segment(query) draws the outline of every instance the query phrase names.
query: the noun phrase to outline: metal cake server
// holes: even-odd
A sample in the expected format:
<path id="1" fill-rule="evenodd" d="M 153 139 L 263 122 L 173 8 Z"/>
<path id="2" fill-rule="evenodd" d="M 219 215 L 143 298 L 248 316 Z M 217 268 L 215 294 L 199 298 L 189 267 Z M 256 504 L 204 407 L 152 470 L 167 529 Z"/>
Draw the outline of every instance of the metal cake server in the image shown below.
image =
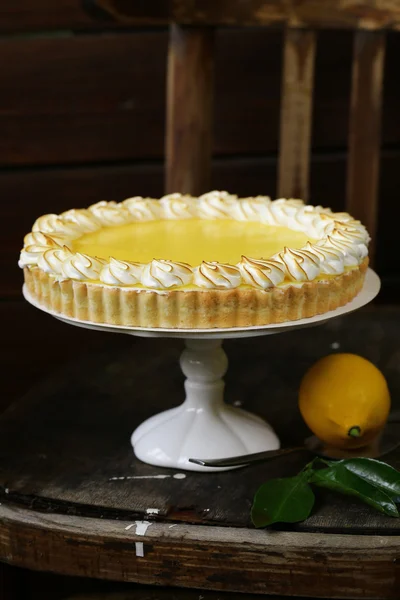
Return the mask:
<path id="1" fill-rule="evenodd" d="M 305 439 L 303 446 L 292 447 L 242 455 L 233 457 L 216 459 L 210 459 L 190 458 L 189 462 L 203 466 L 210 467 L 226 467 L 243 466 L 283 456 L 292 453 L 306 450 L 316 455 L 331 459 L 340 459 L 360 457 L 373 458 L 377 458 L 381 457 L 397 448 L 400 444 L 400 411 L 396 411 L 390 415 L 384 430 L 377 440 L 368 446 L 350 451 L 348 450 L 341 450 L 324 444 L 315 436 L 311 436 Z"/>

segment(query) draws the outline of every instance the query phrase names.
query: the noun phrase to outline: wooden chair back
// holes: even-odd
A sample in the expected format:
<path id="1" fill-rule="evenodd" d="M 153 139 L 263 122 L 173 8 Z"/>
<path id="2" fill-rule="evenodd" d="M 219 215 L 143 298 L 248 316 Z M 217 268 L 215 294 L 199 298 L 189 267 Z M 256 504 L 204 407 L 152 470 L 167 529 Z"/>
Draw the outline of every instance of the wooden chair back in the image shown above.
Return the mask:
<path id="1" fill-rule="evenodd" d="M 314 67 L 317 48 L 317 30 L 324 28 L 354 28 L 351 100 L 349 110 L 349 125 L 346 209 L 365 224 L 374 240 L 377 227 L 377 217 L 382 96 L 386 29 L 400 29 L 400 2 L 387 0 L 356 1 L 328 0 L 185 0 L 141 2 L 136 0 L 94 0 L 98 7 L 125 23 L 158 25 L 170 23 L 167 87 L 166 169 L 166 191 L 199 194 L 209 190 L 211 168 L 214 73 L 214 28 L 219 25 L 285 27 L 280 118 L 280 135 L 277 180 L 278 196 L 303 198 L 306 202 L 309 195 L 310 151 L 314 81 Z M 371 257 L 373 261 L 374 248 L 372 244 Z"/>

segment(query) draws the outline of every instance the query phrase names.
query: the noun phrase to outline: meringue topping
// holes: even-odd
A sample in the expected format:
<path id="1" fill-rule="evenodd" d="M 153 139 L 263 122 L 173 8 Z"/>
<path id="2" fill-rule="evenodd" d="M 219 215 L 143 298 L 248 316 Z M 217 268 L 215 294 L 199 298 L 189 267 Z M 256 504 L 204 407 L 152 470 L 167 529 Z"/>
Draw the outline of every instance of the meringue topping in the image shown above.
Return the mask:
<path id="1" fill-rule="evenodd" d="M 63 262 L 62 267 L 61 274 L 70 279 L 83 281 L 86 280 L 98 280 L 101 271 L 105 263 L 103 259 L 94 258 L 77 252 L 74 254 L 68 254 Z"/>
<path id="2" fill-rule="evenodd" d="M 272 258 L 284 265 L 285 272 L 290 280 L 298 282 L 309 281 L 313 280 L 320 273 L 320 260 L 316 253 L 305 249 L 295 250 L 288 248 L 284 248 L 284 250 Z"/>
<path id="3" fill-rule="evenodd" d="M 266 289 L 279 285 L 285 279 L 285 272 L 282 266 L 278 261 L 272 260 L 262 260 L 252 259 L 242 256 L 242 260 L 238 265 L 243 281 L 249 285 Z"/>
<path id="4" fill-rule="evenodd" d="M 133 285 L 140 282 L 144 267 L 143 264 L 117 260 L 111 257 L 109 263 L 105 264 L 100 273 L 100 281 L 109 285 L 122 285 L 124 286 Z"/>
<path id="5" fill-rule="evenodd" d="M 204 288 L 227 288 L 231 289 L 239 286 L 241 282 L 241 277 L 239 269 L 235 266 L 213 262 L 204 262 L 199 267 L 194 268 L 194 281 L 197 286 Z"/>
<path id="6" fill-rule="evenodd" d="M 143 285 L 146 287 L 159 289 L 185 285 L 189 284 L 193 277 L 191 266 L 183 263 L 177 263 L 165 260 L 154 260 L 145 266 L 141 280 Z"/>
<path id="7" fill-rule="evenodd" d="M 360 264 L 368 254 L 369 235 L 364 226 L 347 213 L 334 213 L 329 208 L 306 206 L 301 200 L 280 198 L 273 201 L 267 196 L 240 199 L 226 192 L 212 191 L 197 198 L 179 194 L 170 194 L 158 200 L 152 198 L 132 197 L 120 203 L 101 201 L 85 209 L 72 209 L 59 215 L 51 214 L 44 215 L 36 220 L 30 233 L 25 238 L 19 261 L 20 268 L 39 268 L 59 278 L 98 282 L 102 285 L 141 286 L 151 289 L 164 289 L 174 287 L 195 286 L 201 288 L 232 289 L 244 284 L 264 290 L 291 282 L 297 285 L 314 280 L 319 274 L 336 275 Z M 190 265 L 177 260 L 147 258 L 147 262 L 136 262 L 123 254 L 127 240 L 140 231 L 136 227 L 157 227 L 161 221 L 177 223 L 176 232 L 185 231 L 179 221 L 185 221 L 188 233 L 183 243 L 195 247 L 199 219 L 204 222 L 214 223 L 215 234 L 232 231 L 231 244 L 239 254 L 231 265 L 231 259 L 207 260 L 207 244 L 201 246 L 203 262 Z M 236 238 L 232 225 L 235 221 L 239 225 L 265 228 L 265 245 L 262 231 L 260 239 L 263 248 L 270 248 L 274 228 L 285 228 L 291 235 L 290 239 L 302 240 L 297 248 L 290 242 L 280 251 L 248 253 L 245 248 L 241 249 L 240 235 Z M 124 239 L 118 252 L 110 252 L 110 258 L 95 257 L 96 252 L 87 250 L 81 240 L 102 234 L 103 230 L 110 232 L 111 239 Z M 177 238 L 172 235 L 170 249 Z"/>

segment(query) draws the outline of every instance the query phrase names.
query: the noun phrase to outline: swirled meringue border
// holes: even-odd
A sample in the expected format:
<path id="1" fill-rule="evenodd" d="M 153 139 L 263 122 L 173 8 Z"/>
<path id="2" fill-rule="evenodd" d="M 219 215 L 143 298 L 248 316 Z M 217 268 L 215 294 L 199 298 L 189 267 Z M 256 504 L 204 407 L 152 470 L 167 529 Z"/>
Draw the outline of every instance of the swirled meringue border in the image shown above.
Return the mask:
<path id="1" fill-rule="evenodd" d="M 244 285 L 263 290 L 292 283 L 299 285 L 315 280 L 319 276 L 336 276 L 345 272 L 346 268 L 355 268 L 367 257 L 369 236 L 364 226 L 346 213 L 333 213 L 330 209 L 306 205 L 300 200 L 282 198 L 271 202 L 270 197 L 238 198 L 225 192 L 212 192 L 196 198 L 173 193 L 158 200 L 138 197 L 128 199 L 121 203 L 100 202 L 85 209 L 73 209 L 59 215 L 51 214 L 40 217 L 34 224 L 31 232 L 25 238 L 19 264 L 23 268 L 38 268 L 60 281 L 71 279 L 75 281 L 94 282 L 107 286 L 138 287 L 142 289 L 173 290 L 188 286 L 201 289 L 234 289 Z M 243 256 L 239 263 L 231 265 L 214 262 L 194 266 L 162 259 L 155 259 L 146 264 L 117 260 L 111 257 L 107 260 L 71 251 L 69 244 L 82 235 L 107 227 L 160 219 L 196 219 L 233 219 L 243 221 L 255 221 L 270 225 L 284 226 L 307 234 L 313 242 L 300 249 L 285 248 L 270 258 L 262 259 Z"/>

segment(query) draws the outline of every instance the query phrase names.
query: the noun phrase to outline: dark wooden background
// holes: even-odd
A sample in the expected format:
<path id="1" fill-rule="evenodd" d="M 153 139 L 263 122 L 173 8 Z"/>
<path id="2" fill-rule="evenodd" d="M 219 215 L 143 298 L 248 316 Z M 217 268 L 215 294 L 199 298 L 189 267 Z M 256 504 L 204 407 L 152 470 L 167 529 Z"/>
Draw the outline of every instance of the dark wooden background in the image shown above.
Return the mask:
<path id="1" fill-rule="evenodd" d="M 38 215 L 86 205 L 104 199 L 121 200 L 131 195 L 163 195 L 163 174 L 166 56 L 168 32 L 165 28 L 128 29 L 84 12 L 80 0 L 60 0 L 56 5 L 50 0 L 3 0 L 0 4 L 0 53 L 2 68 L 0 83 L 0 192 L 2 215 L 0 264 L 2 276 L 0 292 L 3 339 L 1 360 L 7 390 L 0 400 L 1 407 L 30 386 L 33 379 L 67 359 L 77 340 L 80 353 L 102 344 L 126 342 L 91 332 L 77 331 L 57 323 L 26 305 L 21 298 L 22 275 L 16 264 L 23 237 Z M 282 53 L 282 32 L 275 29 L 218 29 L 217 40 L 214 155 L 212 187 L 228 190 L 242 195 L 264 193 L 275 195 Z M 311 201 L 341 209 L 344 205 L 352 45 L 352 32 L 330 30 L 319 32 L 312 136 Z M 397 249 L 397 226 L 400 221 L 399 185 L 400 181 L 400 81 L 399 75 L 400 34 L 388 33 L 384 90 L 379 221 L 376 268 L 384 280 L 381 302 L 396 302 L 400 288 L 399 253 Z M 21 369 L 20 355 L 22 342 L 29 358 Z M 43 356 L 43 344 L 56 350 Z"/>
<path id="2" fill-rule="evenodd" d="M 132 195 L 163 195 L 164 180 L 163 165 L 164 143 L 166 58 L 168 32 L 166 28 L 126 28 L 83 11 L 81 0 L 0 0 L 0 200 L 2 207 L 0 255 L 1 382 L 0 411 L 63 363 L 101 348 L 120 350 L 141 340 L 71 328 L 28 306 L 21 297 L 22 275 L 16 264 L 23 237 L 39 214 L 86 206 L 103 199 L 121 200 Z M 280 92 L 282 65 L 282 32 L 276 29 L 219 29 L 216 38 L 216 83 L 212 186 L 242 195 L 276 193 Z M 319 32 L 315 74 L 310 201 L 340 209 L 344 207 L 353 32 L 332 30 Z M 382 303 L 398 303 L 400 288 L 398 239 L 400 170 L 400 33 L 388 33 L 385 69 L 379 213 L 376 268 L 383 280 Z M 25 600 L 40 587 L 37 598 L 66 596 L 69 582 L 42 580 L 42 575 L 12 573 L 10 580 Z M 153 598 L 153 592 L 147 589 L 128 598 Z M 181 598 L 180 592 L 166 592 L 162 598 Z M 0 596 L 12 597 L 0 580 Z M 151 0 L 138 0 L 144 11 Z M 42 593 L 45 586 L 50 586 L 50 597 Z M 87 584 L 80 582 L 75 586 L 81 590 Z M 207 598 L 215 595 L 201 592 Z"/>

